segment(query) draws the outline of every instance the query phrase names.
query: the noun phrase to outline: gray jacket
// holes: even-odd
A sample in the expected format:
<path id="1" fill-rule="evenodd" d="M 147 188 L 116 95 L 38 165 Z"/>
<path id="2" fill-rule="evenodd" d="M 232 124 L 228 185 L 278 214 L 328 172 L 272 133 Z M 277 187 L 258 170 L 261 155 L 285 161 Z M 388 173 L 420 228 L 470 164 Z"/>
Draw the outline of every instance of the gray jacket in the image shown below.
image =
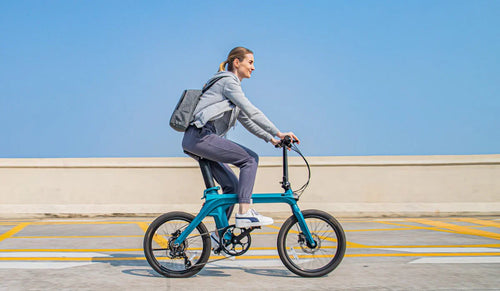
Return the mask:
<path id="1" fill-rule="evenodd" d="M 216 73 L 207 83 L 213 79 L 220 76 L 228 76 L 219 80 L 202 95 L 198 104 L 194 112 L 194 118 L 191 124 L 199 128 L 203 127 L 208 121 L 213 121 L 218 135 L 222 136 L 226 134 L 230 128 L 235 125 L 236 120 L 240 121 L 247 130 L 268 142 L 277 134 L 279 130 L 267 117 L 246 98 L 241 88 L 241 82 L 234 73 L 226 71 Z"/>

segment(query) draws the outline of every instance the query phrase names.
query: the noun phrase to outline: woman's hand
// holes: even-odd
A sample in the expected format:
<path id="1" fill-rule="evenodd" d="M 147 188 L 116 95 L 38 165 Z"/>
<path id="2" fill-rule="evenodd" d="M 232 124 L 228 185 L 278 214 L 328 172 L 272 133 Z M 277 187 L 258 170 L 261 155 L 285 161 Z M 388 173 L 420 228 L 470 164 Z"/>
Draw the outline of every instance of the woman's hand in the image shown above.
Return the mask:
<path id="1" fill-rule="evenodd" d="M 280 140 L 273 138 L 269 141 L 275 146 L 277 146 L 279 144 Z"/>
<path id="2" fill-rule="evenodd" d="M 285 132 L 287 133 L 278 132 L 277 135 L 280 139 L 284 139 L 287 135 L 291 137 L 292 139 L 292 141 L 295 141 L 298 145 L 300 142 L 297 136 L 292 132 Z M 271 142 L 273 142 L 272 140 Z"/>

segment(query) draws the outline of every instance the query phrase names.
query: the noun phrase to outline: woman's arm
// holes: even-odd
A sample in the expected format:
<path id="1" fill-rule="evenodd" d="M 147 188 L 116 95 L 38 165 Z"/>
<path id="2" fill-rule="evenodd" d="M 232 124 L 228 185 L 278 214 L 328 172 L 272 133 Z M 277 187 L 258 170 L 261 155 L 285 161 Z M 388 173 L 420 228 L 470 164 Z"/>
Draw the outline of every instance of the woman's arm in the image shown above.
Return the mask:
<path id="1" fill-rule="evenodd" d="M 274 138 L 276 136 L 281 139 L 288 135 L 289 136 L 298 143 L 300 142 L 293 132 L 288 132 L 284 133 L 279 131 L 277 127 L 257 108 L 252 104 L 244 94 L 239 83 L 229 81 L 231 82 L 226 83 L 224 87 L 223 94 L 234 104 L 241 110 L 240 114 L 238 116 L 238 120 L 242 123 L 245 128 L 257 136 L 275 145 L 280 141 Z"/>
<path id="2" fill-rule="evenodd" d="M 273 137 L 274 136 L 269 133 L 265 131 L 259 126 L 252 121 L 244 112 L 240 111 L 240 112 L 237 118 L 238 120 L 248 131 L 267 142 L 272 142 Z"/>
<path id="3" fill-rule="evenodd" d="M 268 133 L 272 136 L 277 136 L 279 131 L 277 127 L 257 108 L 249 101 L 244 94 L 242 90 L 240 85 L 235 81 L 231 81 L 225 84 L 223 92 L 224 96 L 228 98 L 231 102 L 237 106 L 246 117 L 263 130 Z"/>

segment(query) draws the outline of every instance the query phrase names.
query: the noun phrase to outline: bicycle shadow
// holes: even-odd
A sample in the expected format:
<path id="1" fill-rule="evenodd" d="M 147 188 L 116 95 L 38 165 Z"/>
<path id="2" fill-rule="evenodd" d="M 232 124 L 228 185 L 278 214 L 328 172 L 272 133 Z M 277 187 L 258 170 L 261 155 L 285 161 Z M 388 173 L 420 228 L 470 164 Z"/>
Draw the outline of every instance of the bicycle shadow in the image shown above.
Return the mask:
<path id="1" fill-rule="evenodd" d="M 293 274 L 289 271 L 288 270 L 276 269 L 246 269 L 245 272 L 248 273 L 256 275 L 272 277 L 289 278 L 296 278 L 297 276 Z"/>
<path id="2" fill-rule="evenodd" d="M 136 268 L 122 270 L 121 272 L 128 275 L 135 276 L 155 278 L 166 278 L 152 269 L 146 260 L 138 259 L 138 256 L 130 253 L 116 253 L 114 254 L 110 254 L 109 260 L 104 259 L 97 257 L 91 261 L 94 263 L 108 264 L 113 267 L 134 267 Z M 241 266 L 213 266 L 207 265 L 198 273 L 194 276 L 207 277 L 231 277 L 230 270 L 242 270 L 247 273 L 260 276 L 273 277 L 284 277 L 295 278 L 297 276 L 285 269 L 257 267 L 253 268 Z"/>
<path id="3" fill-rule="evenodd" d="M 263 269 L 262 267 L 250 268 L 238 266 L 236 267 L 231 267 L 223 266 L 225 267 L 215 266 L 211 267 L 207 266 L 196 275 L 210 277 L 214 276 L 223 277 L 231 277 L 232 275 L 223 271 L 225 270 L 229 271 L 230 270 L 242 270 L 247 273 L 261 276 L 276 277 L 288 277 L 292 278 L 297 277 L 287 270 L 277 269 L 273 268 L 269 268 Z"/>
<path id="4" fill-rule="evenodd" d="M 259 276 L 275 277 L 286 278 L 295 278 L 298 277 L 285 270 L 263 269 L 245 269 L 244 271 L 247 273 Z M 157 278 L 166 278 L 150 268 L 146 267 L 141 269 L 132 269 L 122 270 L 122 273 L 129 275 L 142 277 Z M 240 268 L 219 268 L 215 269 L 205 268 L 192 277 L 231 277 L 232 275 L 224 271 L 218 269 L 242 269 Z"/>

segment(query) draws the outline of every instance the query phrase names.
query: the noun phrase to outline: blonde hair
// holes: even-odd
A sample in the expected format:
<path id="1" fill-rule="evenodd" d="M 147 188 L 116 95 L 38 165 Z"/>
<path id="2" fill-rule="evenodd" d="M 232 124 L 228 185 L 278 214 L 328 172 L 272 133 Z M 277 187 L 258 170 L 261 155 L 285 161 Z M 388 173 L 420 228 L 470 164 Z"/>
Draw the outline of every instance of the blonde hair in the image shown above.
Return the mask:
<path id="1" fill-rule="evenodd" d="M 236 58 L 240 61 L 244 60 L 246 54 L 254 54 L 251 50 L 244 47 L 234 47 L 230 52 L 226 60 L 219 65 L 219 72 L 221 71 L 225 71 L 226 69 L 225 68 L 227 64 L 227 70 L 229 71 L 233 71 L 233 65 L 234 61 Z"/>

